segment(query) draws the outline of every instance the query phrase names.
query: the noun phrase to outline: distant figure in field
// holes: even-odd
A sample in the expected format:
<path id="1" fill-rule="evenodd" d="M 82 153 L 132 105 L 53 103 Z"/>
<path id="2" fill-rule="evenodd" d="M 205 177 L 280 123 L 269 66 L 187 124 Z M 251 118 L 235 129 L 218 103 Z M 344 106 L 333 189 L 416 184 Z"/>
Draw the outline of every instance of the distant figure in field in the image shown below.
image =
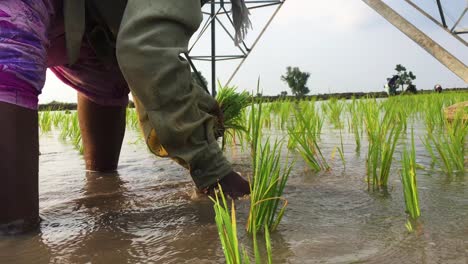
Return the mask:
<path id="1" fill-rule="evenodd" d="M 397 85 L 396 83 L 399 78 L 399 76 L 397 75 L 395 75 L 391 78 L 387 78 L 387 85 L 386 83 L 385 88 L 387 92 L 389 95 L 393 95 L 396 94 Z"/>
<path id="2" fill-rule="evenodd" d="M 441 93 L 442 91 L 442 86 L 440 84 L 436 84 L 434 87 L 434 91 L 438 93 Z"/>

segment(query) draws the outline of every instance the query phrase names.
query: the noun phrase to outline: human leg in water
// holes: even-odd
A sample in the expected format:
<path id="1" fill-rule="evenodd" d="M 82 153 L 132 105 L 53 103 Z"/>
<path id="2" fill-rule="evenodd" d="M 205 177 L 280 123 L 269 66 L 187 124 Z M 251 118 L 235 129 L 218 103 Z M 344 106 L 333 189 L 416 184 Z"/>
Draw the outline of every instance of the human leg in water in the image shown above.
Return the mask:
<path id="1" fill-rule="evenodd" d="M 26 231 L 36 228 L 39 222 L 38 179 L 38 157 L 39 153 L 38 134 L 38 118 L 37 111 L 25 108 L 8 103 L 0 102 L 0 124 L 3 124 L 0 133 L 0 232 L 9 232 L 13 233 Z"/>
<path id="2" fill-rule="evenodd" d="M 88 99 L 82 95 L 78 95 L 78 115 L 84 150 L 84 157 L 87 170 L 104 172 L 117 170 L 117 167 L 122 143 L 125 132 L 125 126 L 126 106 L 106 106 L 100 105 Z"/>

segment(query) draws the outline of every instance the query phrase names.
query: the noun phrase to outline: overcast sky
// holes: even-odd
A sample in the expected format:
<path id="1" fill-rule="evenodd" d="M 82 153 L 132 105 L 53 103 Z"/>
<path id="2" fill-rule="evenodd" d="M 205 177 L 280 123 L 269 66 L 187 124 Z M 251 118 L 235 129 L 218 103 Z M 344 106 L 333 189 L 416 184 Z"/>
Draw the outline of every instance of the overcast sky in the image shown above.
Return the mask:
<path id="1" fill-rule="evenodd" d="M 335 92 L 355 92 L 382 91 L 387 77 L 392 76 L 396 64 L 402 64 L 417 75 L 415 83 L 418 89 L 430 89 L 438 82 L 444 87 L 467 87 L 464 82 L 411 40 L 386 21 L 360 0 L 328 0 L 324 1 L 302 0 L 287 0 L 280 12 L 241 69 L 232 83 L 240 90 L 254 91 L 259 77 L 263 94 L 276 95 L 283 91 L 289 91 L 288 86 L 279 79 L 284 72 L 287 66 L 296 66 L 303 70 L 311 73 L 308 85 L 312 94 Z M 388 4 L 455 55 L 468 65 L 468 50 L 465 46 L 418 13 L 402 0 L 386 0 Z M 76 101 L 76 92 L 59 81 L 48 71 L 46 85 L 40 98 L 40 104 L 54 100 L 72 102 Z M 252 20 L 254 27 L 245 42 L 252 43 L 275 8 L 264 8 L 252 12 Z M 447 13 L 447 21 L 450 27 L 460 15 L 467 4 L 467 0 L 447 0 L 442 2 Z M 233 44 L 218 25 L 218 53 L 229 54 L 235 51 Z M 235 69 L 236 63 L 222 62 L 218 64 L 218 79 L 224 84 Z M 437 5 L 434 0 L 412 0 L 438 19 Z M 209 55 L 209 40 L 207 35 L 194 48 L 192 55 Z M 199 70 L 210 80 L 210 63 L 197 63 Z M 464 28 L 468 27 L 468 15 L 461 23 Z"/>

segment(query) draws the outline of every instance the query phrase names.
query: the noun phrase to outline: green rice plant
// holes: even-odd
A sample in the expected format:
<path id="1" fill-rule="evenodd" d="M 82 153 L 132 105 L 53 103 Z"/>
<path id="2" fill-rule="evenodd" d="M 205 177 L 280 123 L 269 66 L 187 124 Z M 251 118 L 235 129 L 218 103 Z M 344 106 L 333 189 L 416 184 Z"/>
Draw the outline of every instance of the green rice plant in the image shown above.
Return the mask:
<path id="1" fill-rule="evenodd" d="M 134 129 L 139 129 L 139 118 L 135 108 L 126 107 L 126 123 L 127 127 Z"/>
<path id="2" fill-rule="evenodd" d="M 425 111 L 425 116 L 424 114 L 426 128 L 428 133 L 432 133 L 436 130 L 438 131 L 442 130 L 445 122 L 445 118 L 443 112 L 444 104 L 442 100 L 434 100 L 431 102 L 426 102 L 427 107 Z"/>
<path id="3" fill-rule="evenodd" d="M 332 98 L 328 100 L 324 103 L 322 105 L 322 109 L 324 113 L 328 116 L 330 123 L 334 125 L 335 128 L 339 128 L 342 127 L 341 116 L 342 112 L 344 108 L 344 104 L 343 101 L 337 99 L 337 98 L 333 97 Z"/>
<path id="4" fill-rule="evenodd" d="M 267 129 L 271 129 L 273 121 L 272 114 L 272 108 L 269 106 L 271 105 L 269 102 L 268 104 L 264 104 L 263 112 L 261 117 L 261 121 L 262 127 Z"/>
<path id="5" fill-rule="evenodd" d="M 340 135 L 340 147 L 338 149 L 339 154 L 343 164 L 344 168 L 346 168 L 346 162 L 344 154 L 344 150 L 343 139 L 342 132 L 341 128 L 339 129 Z"/>
<path id="6" fill-rule="evenodd" d="M 347 104 L 348 120 L 348 131 L 354 134 L 355 142 L 356 146 L 355 151 L 359 153 L 361 146 L 361 140 L 362 122 L 363 124 L 362 118 L 362 114 L 359 110 L 359 103 L 353 95 L 353 97 L 351 103 Z"/>
<path id="7" fill-rule="evenodd" d="M 251 155 L 253 162 L 253 169 L 255 172 L 256 166 L 256 162 L 257 150 L 261 144 L 262 134 L 262 125 L 261 127 L 262 114 L 263 104 L 260 100 L 257 105 L 255 103 L 253 99 L 252 101 L 249 114 L 247 139 L 250 144 L 251 151 Z"/>
<path id="8" fill-rule="evenodd" d="M 253 176 L 250 182 L 251 193 L 250 198 L 251 205 L 248 219 L 247 230 L 250 233 L 255 233 L 262 228 L 267 227 L 272 231 L 276 230 L 284 214 L 288 202 L 282 196 L 292 168 L 292 163 L 281 168 L 281 145 L 277 140 L 271 145 L 268 138 L 265 144 L 261 145 L 256 153 L 255 160 L 255 168 Z M 282 203 L 281 209 L 279 204 Z"/>
<path id="9" fill-rule="evenodd" d="M 234 203 L 232 200 L 231 213 L 229 213 L 229 209 L 227 205 L 226 199 L 222 191 L 221 187 L 219 187 L 220 195 L 216 192 L 215 199 L 211 198 L 214 203 L 215 219 L 216 224 L 218 231 L 218 233 L 222 246 L 226 261 L 226 263 L 231 264 L 236 264 L 241 263 L 241 254 L 239 248 L 239 244 L 237 232 L 237 224 Z M 221 200 L 220 202 L 219 196 L 221 196 Z"/>
<path id="10" fill-rule="evenodd" d="M 63 111 L 55 111 L 52 116 L 52 123 L 54 128 L 59 128 L 63 119 L 64 119 L 65 112 Z"/>
<path id="11" fill-rule="evenodd" d="M 304 131 L 307 131 L 309 140 L 316 142 L 320 140 L 322 128 L 324 122 L 319 113 L 316 109 L 315 105 L 315 101 L 307 101 L 303 100 L 296 104 L 295 104 L 292 112 L 294 117 L 291 120 L 288 126 L 288 133 L 291 134 L 291 130 L 295 133 L 304 133 Z M 288 149 L 295 149 L 297 145 L 296 139 L 290 135 L 289 135 Z"/>
<path id="12" fill-rule="evenodd" d="M 317 143 L 319 134 L 322 127 L 322 122 L 317 114 L 306 114 L 299 110 L 295 110 L 295 125 L 288 128 L 288 133 L 290 140 L 289 146 L 297 150 L 304 160 L 313 170 L 318 171 L 324 169 L 326 170 L 330 168 L 320 149 L 319 145 Z"/>
<path id="13" fill-rule="evenodd" d="M 406 208 L 406 212 L 407 212 L 410 218 L 406 224 L 409 231 L 413 231 L 413 222 L 421 215 L 420 211 L 418 194 L 416 172 L 416 159 L 414 139 L 414 134 L 412 129 L 411 138 L 411 147 L 409 151 L 407 147 L 403 151 L 402 159 L 401 180 L 403 186 L 403 190 Z"/>
<path id="14" fill-rule="evenodd" d="M 460 117 L 464 114 L 460 111 L 452 122 L 444 121 L 445 126 L 445 130 L 439 131 L 429 131 L 425 138 L 424 143 L 432 157 L 434 162 L 440 166 L 447 175 L 452 176 L 454 172 L 458 172 L 462 173 L 466 171 L 465 165 L 465 161 L 468 154 L 466 146 L 466 137 L 468 133 L 468 122 Z"/>
<path id="15" fill-rule="evenodd" d="M 415 96 L 411 95 L 402 95 L 398 96 L 390 97 L 381 103 L 381 109 L 385 112 L 393 112 L 395 113 L 394 117 L 395 121 L 400 123 L 403 125 L 404 131 L 406 131 L 407 125 L 407 120 L 410 115 L 414 112 L 416 108 L 412 107 L 408 107 L 407 105 L 414 106 Z"/>
<path id="16" fill-rule="evenodd" d="M 249 141 L 251 145 L 252 153 L 252 160 L 253 176 L 250 180 L 250 189 L 251 193 L 250 198 L 251 203 L 247 226 L 248 233 L 255 233 L 262 228 L 268 227 L 273 232 L 277 227 L 281 220 L 288 202 L 282 196 L 287 181 L 293 165 L 289 164 L 281 168 L 281 154 L 282 144 L 276 141 L 271 145 L 269 138 L 263 144 L 262 139 L 262 128 L 261 124 L 262 118 L 263 102 L 259 101 L 256 105 L 253 100 L 250 110 L 249 129 Z M 279 209 L 281 201 L 283 204 Z"/>
<path id="17" fill-rule="evenodd" d="M 398 117 L 399 113 L 391 110 L 384 113 L 384 117 L 380 119 L 380 110 L 375 100 L 368 102 L 364 112 L 364 120 L 366 125 L 366 129 L 368 137 L 367 172 L 368 189 L 370 190 L 372 184 L 372 190 L 381 190 L 386 191 L 387 189 L 389 175 L 394 153 L 396 146 L 403 129 L 403 125 Z"/>
<path id="18" fill-rule="evenodd" d="M 382 141 L 381 153 L 380 172 L 380 176 L 378 181 L 378 185 L 382 188 L 386 189 L 388 184 L 388 180 L 393 159 L 393 156 L 395 151 L 396 145 L 403 130 L 403 123 L 396 122 L 392 121 L 392 123 L 389 127 L 386 134 L 386 142 L 384 137 Z"/>
<path id="19" fill-rule="evenodd" d="M 53 119 L 52 112 L 49 110 L 51 109 L 49 109 L 39 112 L 39 126 L 42 133 L 50 132 L 52 128 L 52 123 Z"/>
<path id="20" fill-rule="evenodd" d="M 81 135 L 81 131 L 79 125 L 78 114 L 76 111 L 66 115 L 66 117 L 63 121 L 61 129 L 60 137 L 62 140 L 71 142 L 74 147 L 78 150 L 80 154 L 83 154 L 83 147 Z"/>
<path id="21" fill-rule="evenodd" d="M 215 220 L 224 255 L 227 264 L 250 264 L 251 262 L 250 257 L 246 249 L 239 244 L 237 229 L 237 222 L 234 201 L 231 201 L 231 213 L 227 205 L 226 199 L 221 187 L 219 187 L 219 193 L 215 193 L 215 198 L 209 198 L 214 202 L 213 206 L 215 213 Z M 272 251 L 270 234 L 268 228 L 264 227 L 265 237 L 265 245 L 267 257 L 267 263 L 272 264 Z M 257 234 L 253 233 L 254 260 L 256 264 L 261 264 L 262 261 L 257 240 Z"/>
<path id="22" fill-rule="evenodd" d="M 287 129 L 286 128 L 291 117 L 291 108 L 293 104 L 290 100 L 286 100 L 281 104 L 280 115 L 280 126 L 281 130 Z"/>

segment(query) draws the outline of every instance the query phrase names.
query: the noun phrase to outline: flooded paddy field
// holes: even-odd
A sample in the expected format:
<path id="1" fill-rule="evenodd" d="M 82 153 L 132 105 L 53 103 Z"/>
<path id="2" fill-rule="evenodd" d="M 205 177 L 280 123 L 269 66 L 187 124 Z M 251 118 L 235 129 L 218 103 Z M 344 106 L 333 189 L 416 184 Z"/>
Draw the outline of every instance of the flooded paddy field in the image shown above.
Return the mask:
<path id="1" fill-rule="evenodd" d="M 277 231 L 271 233 L 273 263 L 468 263 L 468 184 L 466 172 L 456 172 L 450 175 L 434 162 L 423 141 L 428 132 L 425 117 L 414 114 L 396 146 L 386 193 L 368 190 L 367 171 L 368 137 L 363 129 L 360 150 L 356 151 L 356 140 L 344 111 L 341 116 L 342 128 L 336 128 L 333 119 L 324 113 L 319 116 L 324 120 L 318 143 L 330 169 L 313 171 L 298 152 L 288 149 L 286 142 L 282 148 L 282 155 L 295 162 L 284 192 L 289 205 Z M 213 203 L 208 199 L 197 194 L 187 171 L 170 160 L 154 157 L 147 149 L 138 131 L 128 128 L 124 140 L 118 173 L 106 174 L 85 172 L 82 157 L 72 144 L 59 140 L 61 131 L 54 129 L 40 136 L 40 213 L 42 220 L 39 231 L 25 235 L 0 237 L 0 263 L 224 263 L 224 257 L 214 220 Z M 417 178 L 421 216 L 412 233 L 405 226 L 407 219 L 400 175 L 402 150 L 408 145 L 412 127 L 414 131 L 416 160 L 418 165 Z M 252 176 L 250 149 L 244 146 L 230 145 L 226 150 L 226 155 L 232 162 L 236 170 L 247 176 Z M 243 227 L 248 214 L 249 199 L 236 202 L 241 241 L 251 252 L 251 242 Z M 264 135 L 280 139 L 287 137 L 287 132 L 273 121 L 264 127 Z M 342 144 L 343 159 L 337 150 Z M 467 94 L 459 97 L 466 100 Z M 318 102 L 316 108 L 323 109 Z"/>

